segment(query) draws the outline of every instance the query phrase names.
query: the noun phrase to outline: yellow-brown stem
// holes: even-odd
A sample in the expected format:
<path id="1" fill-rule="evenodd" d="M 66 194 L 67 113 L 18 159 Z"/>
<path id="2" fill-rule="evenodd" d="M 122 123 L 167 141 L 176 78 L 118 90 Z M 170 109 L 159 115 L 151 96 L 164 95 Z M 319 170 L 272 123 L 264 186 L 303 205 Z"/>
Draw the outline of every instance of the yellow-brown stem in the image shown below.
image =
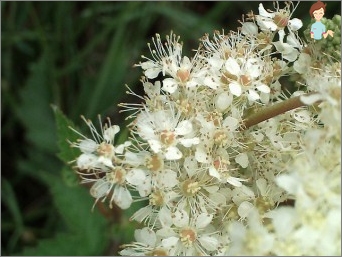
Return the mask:
<path id="1" fill-rule="evenodd" d="M 306 104 L 301 101 L 300 98 L 302 96 L 298 96 L 286 100 L 282 102 L 269 106 L 249 116 L 243 118 L 243 123 L 240 127 L 240 131 L 246 130 L 247 129 L 261 122 L 281 114 L 299 107 L 306 106 Z M 304 95 L 308 96 L 317 92 L 311 92 Z"/>

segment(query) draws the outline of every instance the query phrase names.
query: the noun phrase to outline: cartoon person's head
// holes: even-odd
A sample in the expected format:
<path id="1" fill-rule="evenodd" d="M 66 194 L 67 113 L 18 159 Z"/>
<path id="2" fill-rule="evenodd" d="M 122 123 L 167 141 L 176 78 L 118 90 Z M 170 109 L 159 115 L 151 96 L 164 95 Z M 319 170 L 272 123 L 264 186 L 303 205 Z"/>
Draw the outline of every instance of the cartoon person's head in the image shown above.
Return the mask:
<path id="1" fill-rule="evenodd" d="M 326 4 L 325 4 L 319 0 L 317 2 L 312 5 L 309 11 L 311 17 L 315 19 L 316 21 L 320 21 L 324 15 L 326 8 Z"/>

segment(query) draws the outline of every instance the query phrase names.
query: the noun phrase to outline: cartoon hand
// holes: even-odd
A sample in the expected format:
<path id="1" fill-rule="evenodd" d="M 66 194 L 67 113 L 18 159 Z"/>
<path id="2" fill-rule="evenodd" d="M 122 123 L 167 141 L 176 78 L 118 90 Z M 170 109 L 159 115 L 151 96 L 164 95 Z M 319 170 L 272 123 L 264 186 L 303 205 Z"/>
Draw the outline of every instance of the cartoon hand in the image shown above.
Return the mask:
<path id="1" fill-rule="evenodd" d="M 332 30 L 328 30 L 327 32 L 332 38 L 334 33 Z"/>

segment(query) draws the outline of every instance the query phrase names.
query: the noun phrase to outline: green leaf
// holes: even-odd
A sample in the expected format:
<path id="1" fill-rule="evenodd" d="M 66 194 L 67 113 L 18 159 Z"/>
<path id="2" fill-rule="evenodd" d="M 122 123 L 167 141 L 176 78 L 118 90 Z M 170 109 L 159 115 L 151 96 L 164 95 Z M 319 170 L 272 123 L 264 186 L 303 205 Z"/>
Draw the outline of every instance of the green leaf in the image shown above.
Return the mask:
<path id="1" fill-rule="evenodd" d="M 61 170 L 62 177 L 65 183 L 70 187 L 74 187 L 79 185 L 79 181 L 78 176 L 72 169 L 66 166 Z"/>
<path id="2" fill-rule="evenodd" d="M 53 113 L 51 112 L 50 105 L 53 100 L 52 93 L 55 85 L 53 72 L 54 68 L 52 50 L 45 47 L 38 61 L 31 64 L 30 69 L 30 75 L 27 79 L 25 85 L 20 92 L 20 101 L 16 107 L 16 113 L 26 129 L 26 134 L 25 136 L 30 143 L 48 153 L 54 153 L 56 149 L 55 126 L 53 120 Z"/>
<path id="3" fill-rule="evenodd" d="M 54 176 L 50 174 L 46 174 L 47 178 L 53 179 L 53 183 L 51 183 L 51 191 L 54 200 L 54 204 L 66 225 L 65 231 L 58 232 L 53 238 L 51 238 L 40 240 L 36 247 L 28 247 L 19 255 L 46 256 L 58 255 L 73 256 L 102 255 L 109 242 L 109 236 L 107 232 L 108 226 L 108 221 L 101 215 L 96 208 L 92 213 L 91 209 L 94 201 L 90 196 L 88 190 L 82 187 L 70 188 L 72 187 L 66 187 L 61 178 Z"/>
<path id="4" fill-rule="evenodd" d="M 76 148 L 70 146 L 70 142 L 75 142 L 79 137 L 79 135 L 70 128 L 76 128 L 72 121 L 69 120 L 56 106 L 52 106 L 53 110 L 54 110 L 57 129 L 58 145 L 60 151 L 58 155 L 59 158 L 66 163 L 67 163 L 73 160 L 78 156 L 80 155 L 80 151 Z"/>

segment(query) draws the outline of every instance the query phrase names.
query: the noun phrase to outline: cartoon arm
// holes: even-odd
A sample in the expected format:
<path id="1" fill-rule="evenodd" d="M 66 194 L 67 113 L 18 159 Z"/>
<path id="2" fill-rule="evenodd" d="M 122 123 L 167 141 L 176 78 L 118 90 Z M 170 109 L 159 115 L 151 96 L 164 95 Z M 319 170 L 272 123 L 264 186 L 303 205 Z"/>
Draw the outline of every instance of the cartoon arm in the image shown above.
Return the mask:
<path id="1" fill-rule="evenodd" d="M 313 25 L 311 25 L 310 35 L 312 39 L 313 38 L 314 38 Z"/>
<path id="2" fill-rule="evenodd" d="M 330 37 L 334 37 L 333 33 L 334 34 L 335 33 L 331 30 L 328 30 L 326 33 L 326 34 L 332 36 Z"/>

